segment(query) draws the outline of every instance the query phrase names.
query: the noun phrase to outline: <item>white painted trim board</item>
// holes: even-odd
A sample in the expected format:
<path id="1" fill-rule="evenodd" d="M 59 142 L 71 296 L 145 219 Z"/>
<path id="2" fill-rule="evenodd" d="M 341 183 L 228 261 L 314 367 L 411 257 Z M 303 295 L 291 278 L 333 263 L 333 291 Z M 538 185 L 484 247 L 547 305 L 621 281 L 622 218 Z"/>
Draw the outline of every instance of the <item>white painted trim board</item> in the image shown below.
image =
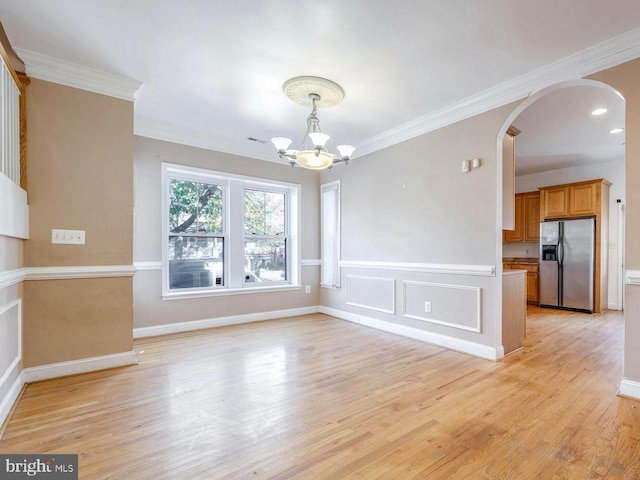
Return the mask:
<path id="1" fill-rule="evenodd" d="M 430 332 L 394 323 L 384 321 L 373 318 L 328 307 L 321 306 L 319 311 L 324 314 L 372 328 L 394 334 L 468 354 L 488 360 L 497 361 L 504 357 L 504 350 L 502 346 L 498 347 L 492 347 L 472 342 Z"/>
<path id="2" fill-rule="evenodd" d="M 340 261 L 340 268 L 379 269 L 412 272 L 446 274 L 450 274 L 476 276 L 495 276 L 497 268 L 493 265 L 474 265 L 452 264 L 419 263 L 409 262 L 400 262 L 368 261 L 344 260 Z"/>
<path id="3" fill-rule="evenodd" d="M 22 374 L 26 383 L 30 383 L 48 379 L 96 371 L 137 364 L 136 356 L 134 351 L 131 351 L 101 356 L 93 357 L 27 368 L 23 370 Z"/>
<path id="4" fill-rule="evenodd" d="M 628 379 L 623 379 L 620 384 L 619 394 L 626 397 L 634 398 L 640 400 L 640 382 L 633 381 Z"/>
<path id="5" fill-rule="evenodd" d="M 626 270 L 625 275 L 625 283 L 628 285 L 640 285 L 640 270 Z"/>
<path id="6" fill-rule="evenodd" d="M 20 373 L 10 388 L 8 392 L 5 396 L 0 402 L 0 426 L 2 426 L 11 411 L 14 404 L 18 398 L 22 389 L 26 382 L 22 373 Z"/>
<path id="7" fill-rule="evenodd" d="M 134 328 L 133 333 L 134 339 L 151 337 L 176 333 L 226 326 L 242 324 L 310 314 L 319 312 L 319 306 L 306 307 L 291 309 L 230 316 L 189 321 L 160 325 Z"/>
<path id="8" fill-rule="evenodd" d="M 13 48 L 25 64 L 27 76 L 59 84 L 129 101 L 134 101 L 142 85 L 142 82 L 124 76 L 102 71 L 20 48 Z"/>

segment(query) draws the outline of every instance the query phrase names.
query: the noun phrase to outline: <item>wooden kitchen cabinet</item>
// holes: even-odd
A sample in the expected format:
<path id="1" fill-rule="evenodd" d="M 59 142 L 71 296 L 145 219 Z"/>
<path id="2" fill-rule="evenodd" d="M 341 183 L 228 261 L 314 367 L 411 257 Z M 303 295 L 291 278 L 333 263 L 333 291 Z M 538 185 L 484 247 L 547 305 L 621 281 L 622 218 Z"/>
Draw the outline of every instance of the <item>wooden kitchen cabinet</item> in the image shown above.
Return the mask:
<path id="1" fill-rule="evenodd" d="M 524 193 L 516 194 L 514 203 L 515 211 L 515 230 L 503 230 L 503 242 L 507 243 L 528 242 L 539 242 L 540 206 L 540 192 L 528 192 Z"/>
<path id="2" fill-rule="evenodd" d="M 569 199 L 570 195 L 568 186 L 562 185 L 563 186 L 547 187 L 540 189 L 541 193 L 542 219 L 567 217 L 569 214 Z"/>
<path id="3" fill-rule="evenodd" d="M 567 217 L 596 216 L 601 213 L 602 199 L 604 188 L 608 193 L 609 181 L 602 179 L 540 188 L 541 200 L 541 220 L 566 218 Z"/>
<path id="4" fill-rule="evenodd" d="M 527 268 L 527 302 L 533 304 L 539 304 L 539 266 L 531 266 L 531 269 Z"/>
<path id="5" fill-rule="evenodd" d="M 596 215 L 599 204 L 599 185 L 595 183 L 589 183 L 585 184 L 580 184 L 569 186 L 569 216 Z"/>
<path id="6" fill-rule="evenodd" d="M 533 242 L 535 243 L 539 242 L 540 222 L 540 192 L 530 192 L 524 194 L 524 242 Z"/>

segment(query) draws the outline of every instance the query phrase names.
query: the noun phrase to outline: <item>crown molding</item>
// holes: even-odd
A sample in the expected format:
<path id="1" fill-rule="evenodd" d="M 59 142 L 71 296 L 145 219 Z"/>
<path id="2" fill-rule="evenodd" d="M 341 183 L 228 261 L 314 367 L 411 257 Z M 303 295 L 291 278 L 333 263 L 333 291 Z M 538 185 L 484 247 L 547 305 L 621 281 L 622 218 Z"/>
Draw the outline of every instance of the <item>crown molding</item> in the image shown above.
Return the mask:
<path id="1" fill-rule="evenodd" d="M 563 81 L 580 79 L 597 72 L 640 57 L 640 27 L 609 40 L 500 84 L 441 109 L 422 116 L 365 140 L 357 146 L 357 154 L 354 158 L 360 157 L 474 116 L 524 98 L 542 89 Z"/>
<path id="2" fill-rule="evenodd" d="M 92 92 L 134 102 L 142 82 L 126 77 L 102 71 L 22 49 L 14 48 L 17 54 L 25 64 L 26 74 L 30 77 Z"/>

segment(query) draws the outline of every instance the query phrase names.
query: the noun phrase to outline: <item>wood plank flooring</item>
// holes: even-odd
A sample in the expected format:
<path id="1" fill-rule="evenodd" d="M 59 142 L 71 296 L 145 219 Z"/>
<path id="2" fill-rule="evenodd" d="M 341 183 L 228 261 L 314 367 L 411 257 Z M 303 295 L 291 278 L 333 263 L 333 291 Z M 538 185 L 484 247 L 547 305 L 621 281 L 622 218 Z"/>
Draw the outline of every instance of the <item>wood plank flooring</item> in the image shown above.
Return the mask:
<path id="1" fill-rule="evenodd" d="M 140 365 L 28 385 L 0 441 L 1 453 L 78 453 L 82 479 L 341 479 L 640 479 L 640 402 L 616 396 L 622 373 L 622 314 L 615 312 L 592 315 L 529 308 L 525 346 L 498 364 L 320 315 L 315 315 L 139 340 L 135 344 Z"/>

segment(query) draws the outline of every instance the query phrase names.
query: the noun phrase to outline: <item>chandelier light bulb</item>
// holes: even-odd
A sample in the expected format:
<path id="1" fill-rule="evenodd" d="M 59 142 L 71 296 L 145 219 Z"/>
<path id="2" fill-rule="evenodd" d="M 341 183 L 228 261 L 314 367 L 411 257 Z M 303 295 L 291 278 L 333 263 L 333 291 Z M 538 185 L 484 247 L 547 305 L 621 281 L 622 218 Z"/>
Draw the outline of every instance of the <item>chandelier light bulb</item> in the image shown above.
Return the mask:
<path id="1" fill-rule="evenodd" d="M 292 142 L 293 141 L 289 139 L 284 137 L 275 137 L 271 139 L 271 140 L 278 152 L 282 152 L 286 151 L 289 146 Z"/>
<path id="2" fill-rule="evenodd" d="M 313 133 L 309 133 L 309 136 L 312 141 L 312 142 L 316 148 L 323 148 L 329 139 L 330 137 L 329 135 L 319 132 L 315 132 Z"/>
<path id="3" fill-rule="evenodd" d="M 355 147 L 350 145 L 339 145 L 338 144 L 337 149 L 339 153 L 342 158 L 350 158 L 355 149 Z"/>

